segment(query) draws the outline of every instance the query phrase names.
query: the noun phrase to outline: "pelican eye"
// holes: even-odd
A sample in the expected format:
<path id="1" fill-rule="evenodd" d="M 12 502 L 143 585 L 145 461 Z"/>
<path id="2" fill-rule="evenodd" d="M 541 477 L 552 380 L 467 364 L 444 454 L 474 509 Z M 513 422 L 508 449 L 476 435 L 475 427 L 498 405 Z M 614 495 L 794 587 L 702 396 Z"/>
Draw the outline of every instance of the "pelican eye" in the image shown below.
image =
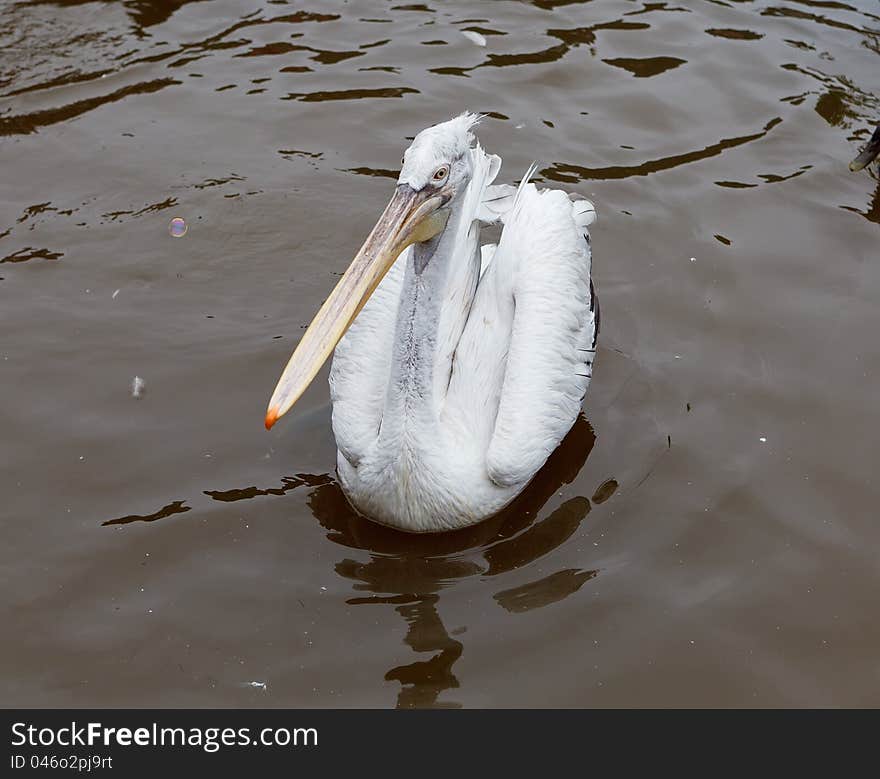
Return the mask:
<path id="1" fill-rule="evenodd" d="M 448 176 L 449 172 L 449 168 L 446 166 L 442 166 L 436 170 L 433 175 L 433 179 L 436 181 L 442 181 Z"/>

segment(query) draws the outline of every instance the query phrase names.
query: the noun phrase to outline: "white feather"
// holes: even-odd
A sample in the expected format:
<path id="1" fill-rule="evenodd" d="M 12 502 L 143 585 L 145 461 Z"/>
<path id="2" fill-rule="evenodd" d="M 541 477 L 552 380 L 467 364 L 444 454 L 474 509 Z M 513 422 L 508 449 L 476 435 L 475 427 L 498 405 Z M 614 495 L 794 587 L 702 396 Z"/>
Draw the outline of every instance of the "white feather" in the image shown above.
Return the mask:
<path id="1" fill-rule="evenodd" d="M 461 34 L 469 40 L 478 46 L 482 47 L 486 46 L 487 42 L 486 38 L 481 34 L 477 32 L 468 30 L 461 30 Z"/>

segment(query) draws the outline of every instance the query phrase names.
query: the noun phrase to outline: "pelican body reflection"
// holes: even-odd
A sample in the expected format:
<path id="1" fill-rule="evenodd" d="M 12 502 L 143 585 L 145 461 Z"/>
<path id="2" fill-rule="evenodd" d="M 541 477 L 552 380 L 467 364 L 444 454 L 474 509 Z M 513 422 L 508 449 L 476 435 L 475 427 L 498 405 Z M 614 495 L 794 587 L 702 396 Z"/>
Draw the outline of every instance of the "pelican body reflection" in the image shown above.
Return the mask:
<path id="1" fill-rule="evenodd" d="M 473 576 L 490 578 L 528 566 L 553 551 L 573 535 L 592 507 L 586 497 L 570 498 L 543 519 L 535 520 L 546 503 L 562 486 L 574 480 L 595 445 L 595 433 L 581 414 L 564 440 L 526 490 L 503 512 L 482 524 L 446 534 L 427 536 L 408 534 L 368 521 L 353 511 L 337 483 L 329 480 L 312 488 L 306 503 L 333 543 L 370 554 L 365 562 L 346 556 L 335 565 L 335 572 L 362 594 L 347 600 L 348 605 L 392 606 L 408 625 L 405 643 L 417 654 L 433 653 L 428 658 L 393 667 L 385 675 L 386 680 L 400 682 L 397 708 L 458 706 L 440 699 L 441 694 L 460 685 L 452 667 L 465 651 L 463 642 L 452 636 L 441 618 L 441 591 Z M 553 604 L 577 592 L 598 571 L 567 568 L 493 593 L 494 603 L 514 615 Z"/>

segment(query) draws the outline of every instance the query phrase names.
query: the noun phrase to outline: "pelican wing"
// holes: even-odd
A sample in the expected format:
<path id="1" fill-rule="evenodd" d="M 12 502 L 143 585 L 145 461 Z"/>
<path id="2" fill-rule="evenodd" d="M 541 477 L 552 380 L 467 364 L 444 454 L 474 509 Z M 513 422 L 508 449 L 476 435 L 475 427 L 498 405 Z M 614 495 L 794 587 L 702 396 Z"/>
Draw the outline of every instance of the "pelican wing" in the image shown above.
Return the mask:
<path id="1" fill-rule="evenodd" d="M 487 187 L 476 218 L 485 223 L 492 224 L 499 222 L 506 223 L 508 215 L 513 215 L 517 194 L 522 187 L 511 185 L 502 184 Z M 569 193 L 568 197 L 572 202 L 572 216 L 577 226 L 583 230 L 595 221 L 596 217 L 595 208 L 591 201 L 577 194 Z M 533 172 L 531 168 L 527 175 L 529 178 Z M 528 178 L 526 178 L 524 183 L 528 183 Z"/>
<path id="2" fill-rule="evenodd" d="M 509 212 L 513 206 L 518 188 L 513 185 L 500 184 L 486 187 L 477 215 L 479 220 L 488 224 L 504 221 L 505 214 Z"/>
<path id="3" fill-rule="evenodd" d="M 494 483 L 506 487 L 524 483 L 533 477 L 575 422 L 591 376 L 598 324 L 598 310 L 591 282 L 591 253 L 587 228 L 595 217 L 595 210 L 587 200 L 572 201 L 560 190 L 538 190 L 530 184 L 521 188 L 514 205 L 503 215 L 505 226 L 498 246 L 491 260 L 498 294 L 511 296 L 514 310 L 499 405 L 486 457 L 487 473 Z"/>

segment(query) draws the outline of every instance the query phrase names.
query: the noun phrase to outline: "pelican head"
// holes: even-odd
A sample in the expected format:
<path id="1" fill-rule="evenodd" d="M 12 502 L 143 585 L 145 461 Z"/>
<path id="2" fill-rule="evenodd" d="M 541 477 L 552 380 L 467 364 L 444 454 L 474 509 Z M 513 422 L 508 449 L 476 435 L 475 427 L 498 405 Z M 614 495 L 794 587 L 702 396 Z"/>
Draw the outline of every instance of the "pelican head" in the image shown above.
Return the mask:
<path id="1" fill-rule="evenodd" d="M 861 152 L 849 165 L 850 170 L 854 172 L 860 171 L 867 166 L 876 158 L 880 155 L 880 125 L 878 125 L 869 141 Z"/>
<path id="2" fill-rule="evenodd" d="M 417 135 L 404 155 L 397 185 L 390 201 L 354 259 L 309 326 L 282 373 L 270 401 L 265 420 L 267 430 L 293 406 L 311 382 L 396 259 L 411 244 L 431 241 L 445 231 L 450 215 L 469 187 L 477 165 L 490 172 L 485 178 L 495 177 L 501 159 L 484 153 L 475 143 L 471 129 L 480 117 L 467 112 L 446 122 L 426 128 Z"/>

